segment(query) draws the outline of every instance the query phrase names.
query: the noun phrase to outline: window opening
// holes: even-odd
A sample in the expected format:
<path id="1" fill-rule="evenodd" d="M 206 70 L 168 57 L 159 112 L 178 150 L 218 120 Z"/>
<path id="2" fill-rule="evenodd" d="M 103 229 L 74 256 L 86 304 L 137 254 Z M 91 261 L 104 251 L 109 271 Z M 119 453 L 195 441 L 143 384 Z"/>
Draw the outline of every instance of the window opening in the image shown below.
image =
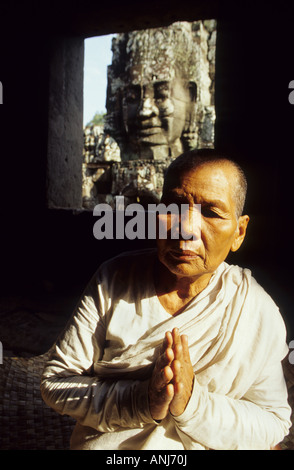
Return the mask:
<path id="1" fill-rule="evenodd" d="M 164 171 L 170 161 L 184 151 L 193 148 L 212 148 L 214 144 L 214 125 L 215 121 L 214 92 L 216 29 L 217 25 L 215 20 L 176 22 L 167 27 L 136 31 L 114 35 L 107 37 L 89 39 L 85 51 L 85 63 L 89 69 L 84 80 L 85 111 L 90 109 L 93 116 L 88 122 L 89 115 L 84 117 L 83 190 L 83 208 L 92 210 L 98 203 L 107 203 L 115 207 L 115 197 L 124 195 L 126 204 L 140 202 L 143 206 L 160 200 Z M 105 89 L 105 107 L 103 110 L 100 96 L 102 87 L 101 74 L 107 79 Z M 103 54 L 97 52 L 95 59 L 95 40 L 104 44 Z M 90 99 L 90 92 L 86 87 L 92 87 L 94 97 Z M 112 45 L 112 51 L 108 48 Z M 107 66 L 107 70 L 101 68 Z"/>

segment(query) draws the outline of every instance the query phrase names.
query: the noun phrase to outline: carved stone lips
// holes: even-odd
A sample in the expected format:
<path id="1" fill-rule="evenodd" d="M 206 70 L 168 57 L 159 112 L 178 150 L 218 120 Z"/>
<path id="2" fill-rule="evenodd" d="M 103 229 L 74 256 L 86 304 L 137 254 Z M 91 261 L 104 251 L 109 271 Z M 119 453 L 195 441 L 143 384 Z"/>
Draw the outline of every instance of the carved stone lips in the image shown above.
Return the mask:
<path id="1" fill-rule="evenodd" d="M 148 127 L 140 128 L 139 133 L 139 135 L 146 136 L 153 135 L 158 133 L 161 132 L 161 127 L 157 126 L 155 127 Z"/>

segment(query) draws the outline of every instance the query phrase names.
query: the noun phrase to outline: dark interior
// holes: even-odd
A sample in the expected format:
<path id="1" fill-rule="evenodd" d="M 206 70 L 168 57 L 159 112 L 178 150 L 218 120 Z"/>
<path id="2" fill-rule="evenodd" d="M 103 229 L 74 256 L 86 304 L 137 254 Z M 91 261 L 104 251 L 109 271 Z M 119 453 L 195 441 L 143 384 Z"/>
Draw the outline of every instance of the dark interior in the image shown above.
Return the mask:
<path id="1" fill-rule="evenodd" d="M 3 85 L 3 103 L 0 107 L 1 196 L 0 201 L 1 229 L 1 300 L 4 310 L 11 301 L 13 309 L 17 308 L 17 298 L 26 311 L 47 310 L 57 319 L 58 312 L 68 318 L 84 286 L 102 261 L 122 251 L 152 245 L 152 241 L 105 240 L 99 241 L 93 237 L 93 212 L 48 208 L 47 187 L 48 160 L 47 156 L 50 96 L 50 70 L 52 57 L 64 39 L 70 42 L 97 35 L 165 25 L 177 20 L 218 19 L 216 68 L 216 148 L 230 152 L 244 167 L 249 179 L 249 193 L 247 211 L 251 218 L 247 239 L 239 252 L 230 257 L 230 262 L 251 268 L 256 278 L 272 296 L 280 308 L 288 329 L 288 340 L 294 339 L 293 238 L 293 192 L 294 106 L 288 102 L 288 84 L 294 77 L 293 47 L 293 9 L 290 2 L 236 2 L 236 6 L 225 1 L 184 0 L 180 2 L 149 0 L 148 4 L 132 0 L 104 2 L 95 1 L 46 1 L 42 2 L 13 0 L 1 3 L 0 54 L 0 79 Z M 22 350 L 17 335 L 18 325 L 11 323 L 12 340 L 0 338 L 4 348 Z M 50 345 L 51 337 L 41 345 L 44 351 Z M 32 345 L 27 345 L 27 351 L 33 350 Z"/>

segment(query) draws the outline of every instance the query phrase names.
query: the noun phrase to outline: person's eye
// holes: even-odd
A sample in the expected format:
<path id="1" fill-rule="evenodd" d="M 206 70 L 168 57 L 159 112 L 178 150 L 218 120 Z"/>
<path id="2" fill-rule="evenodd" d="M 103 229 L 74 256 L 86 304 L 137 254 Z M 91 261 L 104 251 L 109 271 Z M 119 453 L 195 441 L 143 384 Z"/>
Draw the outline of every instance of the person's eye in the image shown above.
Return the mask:
<path id="1" fill-rule="evenodd" d="M 208 207 L 201 207 L 201 214 L 206 218 L 221 218 L 217 211 L 212 208 Z"/>

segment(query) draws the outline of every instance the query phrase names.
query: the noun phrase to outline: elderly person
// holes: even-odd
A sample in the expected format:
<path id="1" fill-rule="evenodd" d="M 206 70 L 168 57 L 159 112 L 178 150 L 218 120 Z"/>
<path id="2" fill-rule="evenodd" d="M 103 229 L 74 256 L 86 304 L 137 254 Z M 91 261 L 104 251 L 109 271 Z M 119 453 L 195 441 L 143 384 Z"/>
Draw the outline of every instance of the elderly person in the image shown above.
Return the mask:
<path id="1" fill-rule="evenodd" d="M 218 157 L 203 158 L 196 152 L 189 152 L 173 161 L 166 174 L 162 199 L 164 204 L 201 204 L 201 235 L 198 240 L 169 237 L 157 240 L 157 250 L 144 250 L 123 254 L 105 263 L 99 268 L 86 289 L 65 331 L 53 348 L 51 358 L 44 371 L 41 387 L 44 400 L 59 413 L 73 416 L 77 421 L 71 440 L 71 449 L 167 449 L 172 450 L 215 449 L 270 449 L 282 440 L 291 426 L 287 393 L 281 363 L 287 352 L 285 327 L 277 306 L 251 275 L 250 271 L 224 262 L 229 252 L 238 250 L 244 240 L 249 217 L 242 214 L 246 190 L 246 181 L 242 170 L 232 161 Z M 168 229 L 171 220 L 167 217 Z"/>

